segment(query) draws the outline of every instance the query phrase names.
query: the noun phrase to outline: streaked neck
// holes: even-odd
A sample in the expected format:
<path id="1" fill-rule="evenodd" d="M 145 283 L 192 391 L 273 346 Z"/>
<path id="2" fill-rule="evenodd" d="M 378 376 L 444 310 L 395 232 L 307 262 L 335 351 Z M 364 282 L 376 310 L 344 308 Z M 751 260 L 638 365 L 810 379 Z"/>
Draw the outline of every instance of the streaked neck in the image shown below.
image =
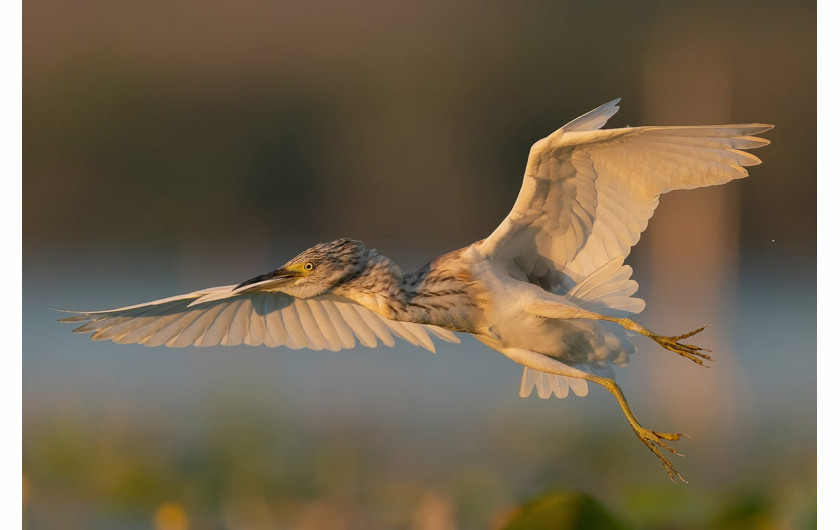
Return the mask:
<path id="1" fill-rule="evenodd" d="M 475 326 L 476 309 L 479 304 L 478 294 L 468 272 L 463 267 L 453 266 L 460 264 L 455 253 L 444 255 L 415 271 L 404 273 L 400 267 L 387 257 L 372 251 L 367 265 L 360 275 L 335 289 L 335 294 L 349 298 L 389 319 L 434 325 L 455 331 L 471 332 Z"/>

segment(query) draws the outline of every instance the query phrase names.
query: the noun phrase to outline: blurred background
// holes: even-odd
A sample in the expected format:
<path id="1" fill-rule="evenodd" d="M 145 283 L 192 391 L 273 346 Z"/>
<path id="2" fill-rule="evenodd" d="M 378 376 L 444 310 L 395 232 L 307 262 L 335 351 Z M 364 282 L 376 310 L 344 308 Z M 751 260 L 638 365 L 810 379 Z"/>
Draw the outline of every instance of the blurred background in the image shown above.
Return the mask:
<path id="1" fill-rule="evenodd" d="M 510 2 L 361 2 L 31 0 L 24 4 L 23 257 L 24 524 L 29 528 L 463 528 L 540 527 L 527 513 L 536 505 L 571 512 L 594 506 L 620 528 L 810 528 L 816 526 L 816 3 L 795 1 L 587 2 L 540 2 L 525 8 Z M 648 305 L 639 320 L 662 333 L 677 333 L 711 322 L 697 342 L 712 348 L 717 362 L 707 371 L 642 340 L 630 366 L 617 374 L 641 423 L 656 430 L 690 432 L 675 463 L 691 484 L 675 487 L 655 458 L 636 439 L 611 395 L 594 387 L 586 399 L 519 399 L 520 367 L 465 335 L 461 345 L 439 344 L 437 356 L 409 346 L 329 352 L 245 347 L 171 350 L 92 342 L 71 332 L 48 307 L 95 309 L 117 307 L 214 285 L 234 283 L 271 269 L 311 244 L 344 236 L 361 239 L 409 268 L 488 235 L 508 212 L 518 191 L 530 144 L 579 115 L 620 95 L 624 106 L 609 126 L 764 122 L 776 124 L 750 178 L 716 188 L 668 194 L 629 259 Z M 566 526 L 587 525 L 570 516 Z"/>

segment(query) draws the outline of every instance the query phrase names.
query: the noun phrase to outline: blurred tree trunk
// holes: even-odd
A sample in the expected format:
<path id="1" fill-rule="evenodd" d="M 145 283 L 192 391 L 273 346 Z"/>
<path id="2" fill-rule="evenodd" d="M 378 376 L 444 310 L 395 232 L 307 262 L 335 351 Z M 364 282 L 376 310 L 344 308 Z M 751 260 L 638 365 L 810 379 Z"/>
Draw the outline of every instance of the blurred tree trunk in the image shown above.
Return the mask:
<path id="1" fill-rule="evenodd" d="M 644 239 L 641 263 L 650 276 L 647 287 L 649 305 L 641 320 L 661 334 L 682 333 L 710 322 L 712 326 L 687 342 L 710 348 L 715 360 L 708 371 L 648 343 L 639 342 L 643 349 L 647 394 L 651 409 L 665 408 L 669 417 L 667 425 L 656 425 L 651 428 L 685 430 L 702 443 L 732 436 L 738 420 L 738 400 L 744 395 L 737 353 L 733 348 L 732 333 L 737 323 L 732 319 L 735 314 L 739 227 L 738 186 L 729 185 L 671 193 L 663 196 Z M 696 13 L 694 29 L 685 32 L 685 23 L 675 24 L 666 17 L 652 34 L 644 62 L 641 123 L 660 125 L 695 125 L 731 123 L 734 66 L 726 35 L 708 33 L 701 14 Z M 706 453 L 701 458 L 720 461 L 726 456 Z M 684 12 L 679 14 L 681 19 L 694 16 Z"/>

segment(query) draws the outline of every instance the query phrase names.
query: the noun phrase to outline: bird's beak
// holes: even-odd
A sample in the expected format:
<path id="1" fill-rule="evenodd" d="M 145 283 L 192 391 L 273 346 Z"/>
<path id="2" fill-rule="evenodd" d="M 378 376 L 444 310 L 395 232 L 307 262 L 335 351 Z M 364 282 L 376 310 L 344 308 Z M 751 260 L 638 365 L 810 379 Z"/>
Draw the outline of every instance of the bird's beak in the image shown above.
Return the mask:
<path id="1" fill-rule="evenodd" d="M 270 282 L 270 286 L 282 285 L 302 276 L 300 272 L 282 267 L 273 271 L 252 278 L 241 283 L 234 288 L 234 292 L 250 286 L 256 287 L 256 284 L 260 284 L 259 287 L 264 287 L 266 282 Z M 261 290 L 255 288 L 253 290 Z M 246 288 L 246 292 L 250 290 Z"/>

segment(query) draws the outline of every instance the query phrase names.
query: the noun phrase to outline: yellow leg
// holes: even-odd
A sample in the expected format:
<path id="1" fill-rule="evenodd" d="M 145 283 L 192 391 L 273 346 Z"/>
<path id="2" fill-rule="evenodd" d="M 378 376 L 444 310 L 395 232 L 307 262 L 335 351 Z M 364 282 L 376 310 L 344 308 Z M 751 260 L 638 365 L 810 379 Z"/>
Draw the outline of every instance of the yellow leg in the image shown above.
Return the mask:
<path id="1" fill-rule="evenodd" d="M 704 366 L 704 361 L 711 361 L 712 357 L 707 354 L 708 350 L 694 345 L 681 343 L 680 341 L 696 334 L 705 329 L 707 325 L 681 335 L 673 336 L 666 336 L 655 334 L 631 319 L 611 317 L 594 312 L 585 310 L 549 300 L 542 300 L 528 305 L 525 309 L 527 312 L 549 318 L 566 319 L 587 319 L 608 321 L 616 323 L 628 330 L 647 336 L 664 348 L 676 353 L 694 362 L 699 365 Z"/>
<path id="2" fill-rule="evenodd" d="M 615 396 L 629 423 L 638 437 L 657 457 L 663 465 L 672 481 L 676 483 L 677 479 L 685 483 L 688 483 L 674 466 L 662 453 L 659 448 L 663 448 L 679 456 L 684 456 L 662 440 L 676 441 L 683 437 L 690 437 L 684 433 L 664 433 L 647 429 L 641 426 L 632 411 L 619 385 L 613 380 L 596 376 L 588 373 L 586 379 L 603 386 Z"/>
<path id="3" fill-rule="evenodd" d="M 709 350 L 696 346 L 679 342 L 684 339 L 692 336 L 704 330 L 708 324 L 694 330 L 678 336 L 664 336 L 656 334 L 645 328 L 636 322 L 628 318 L 615 318 L 603 316 L 603 320 L 611 321 L 623 326 L 624 328 L 641 334 L 653 340 L 666 349 L 676 353 L 692 361 L 701 366 L 705 366 L 704 361 L 713 361 L 712 357 L 704 352 L 708 352 Z"/>
<path id="4" fill-rule="evenodd" d="M 679 456 L 685 456 L 666 444 L 664 440 L 675 441 L 688 436 L 683 433 L 664 433 L 647 429 L 641 426 L 632 411 L 622 391 L 616 382 L 610 379 L 597 376 L 570 366 L 548 356 L 528 350 L 509 348 L 501 351 L 504 355 L 521 364 L 540 371 L 553 374 L 584 379 L 598 384 L 604 387 L 614 395 L 632 428 L 641 441 L 655 454 L 665 468 L 672 481 L 676 483 L 677 479 L 683 482 L 687 482 L 668 459 L 663 454 L 660 448 L 665 449 Z"/>

